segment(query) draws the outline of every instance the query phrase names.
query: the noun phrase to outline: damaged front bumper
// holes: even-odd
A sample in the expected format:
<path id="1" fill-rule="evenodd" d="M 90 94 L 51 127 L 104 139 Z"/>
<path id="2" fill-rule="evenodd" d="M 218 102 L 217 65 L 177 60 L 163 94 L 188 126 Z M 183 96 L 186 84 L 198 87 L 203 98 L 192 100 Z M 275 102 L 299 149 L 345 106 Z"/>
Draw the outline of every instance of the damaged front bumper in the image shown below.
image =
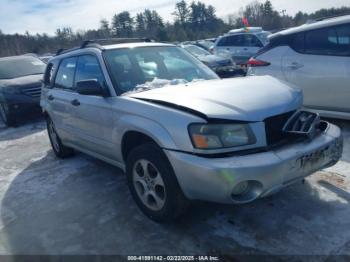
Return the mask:
<path id="1" fill-rule="evenodd" d="M 342 154 L 343 142 L 341 131 L 337 126 L 328 123 L 328 127 L 320 134 L 311 141 L 307 141 L 290 144 L 274 150 L 242 156 L 237 156 L 221 158 L 206 158 L 190 154 L 168 150 L 164 150 L 173 167 L 180 185 L 186 197 L 190 199 L 204 200 L 222 203 L 245 203 L 253 201 L 257 198 L 266 196 L 278 191 L 282 188 L 299 180 L 317 171 L 335 164 L 340 158 Z M 241 188 L 242 193 L 237 194 Z"/>

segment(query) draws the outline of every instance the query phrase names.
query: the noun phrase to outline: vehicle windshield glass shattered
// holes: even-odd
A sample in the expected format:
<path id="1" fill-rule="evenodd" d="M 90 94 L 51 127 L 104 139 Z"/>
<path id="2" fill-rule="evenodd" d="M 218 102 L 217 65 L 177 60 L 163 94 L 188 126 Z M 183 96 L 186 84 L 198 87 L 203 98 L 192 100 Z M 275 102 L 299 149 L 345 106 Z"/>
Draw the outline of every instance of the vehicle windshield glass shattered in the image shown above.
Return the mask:
<path id="1" fill-rule="evenodd" d="M 24 76 L 39 74 L 43 74 L 45 70 L 46 66 L 46 64 L 39 59 L 35 57 L 28 56 L 24 56 L 22 57 L 16 57 L 6 58 L 0 59 L 0 79 L 11 79 Z"/>
<path id="2" fill-rule="evenodd" d="M 187 52 L 180 48 L 172 46 L 153 46 L 149 47 L 128 48 L 108 50 L 105 51 L 105 56 L 113 82 L 118 93 L 133 92 L 138 92 L 161 87 L 168 85 L 173 85 L 202 80 L 216 79 L 219 77 L 207 67 Z"/>

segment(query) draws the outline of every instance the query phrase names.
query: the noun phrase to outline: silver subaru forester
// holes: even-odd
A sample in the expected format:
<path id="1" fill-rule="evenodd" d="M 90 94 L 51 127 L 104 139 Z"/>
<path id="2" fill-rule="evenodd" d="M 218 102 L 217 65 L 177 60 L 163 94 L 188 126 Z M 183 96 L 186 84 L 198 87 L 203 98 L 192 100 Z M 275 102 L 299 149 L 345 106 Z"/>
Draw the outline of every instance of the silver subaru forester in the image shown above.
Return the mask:
<path id="1" fill-rule="evenodd" d="M 237 204 L 246 203 L 271 194 L 290 184 L 300 180 L 316 171 L 335 164 L 342 155 L 342 136 L 339 128 L 320 119 L 317 114 L 300 110 L 302 103 L 302 92 L 277 79 L 266 76 L 222 80 L 198 60 L 174 45 L 150 42 L 142 39 L 115 39 L 110 42 L 98 41 L 86 41 L 81 47 L 60 52 L 48 62 L 42 90 L 41 105 L 46 118 L 49 137 L 55 154 L 62 158 L 70 156 L 76 151 L 80 151 L 122 168 L 126 173 L 129 188 L 139 208 L 149 217 L 158 222 L 166 222 L 176 219 L 186 208 L 190 200 L 201 200 Z"/>

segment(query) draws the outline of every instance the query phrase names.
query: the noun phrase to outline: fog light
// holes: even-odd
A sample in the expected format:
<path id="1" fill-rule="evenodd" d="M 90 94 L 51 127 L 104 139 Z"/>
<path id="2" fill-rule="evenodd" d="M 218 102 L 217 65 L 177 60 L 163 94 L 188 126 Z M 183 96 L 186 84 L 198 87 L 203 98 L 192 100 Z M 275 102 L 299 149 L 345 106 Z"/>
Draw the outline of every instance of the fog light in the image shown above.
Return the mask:
<path id="1" fill-rule="evenodd" d="M 233 188 L 232 193 L 232 195 L 241 195 L 247 192 L 249 188 L 249 183 L 248 181 L 244 181 L 239 183 Z"/>

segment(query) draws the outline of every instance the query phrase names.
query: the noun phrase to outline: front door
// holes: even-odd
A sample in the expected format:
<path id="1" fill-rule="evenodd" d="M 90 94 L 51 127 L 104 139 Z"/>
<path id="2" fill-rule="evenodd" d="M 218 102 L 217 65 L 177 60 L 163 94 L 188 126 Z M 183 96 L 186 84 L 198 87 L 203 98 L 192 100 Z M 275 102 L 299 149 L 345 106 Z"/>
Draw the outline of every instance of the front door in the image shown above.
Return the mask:
<path id="1" fill-rule="evenodd" d="M 113 121 L 113 115 L 111 107 L 111 102 L 116 98 L 90 95 L 83 95 L 77 94 L 76 101 L 73 103 L 75 115 L 74 119 L 74 123 L 77 140 L 79 147 L 104 156 L 104 157 L 113 158 L 115 157 L 115 147 L 112 143 Z M 99 63 L 97 59 L 94 55 L 84 55 L 78 57 L 77 68 L 75 78 L 75 87 L 77 82 L 84 80 L 89 80 L 93 79 L 97 80 L 102 86 L 106 86 L 103 74 Z"/>

